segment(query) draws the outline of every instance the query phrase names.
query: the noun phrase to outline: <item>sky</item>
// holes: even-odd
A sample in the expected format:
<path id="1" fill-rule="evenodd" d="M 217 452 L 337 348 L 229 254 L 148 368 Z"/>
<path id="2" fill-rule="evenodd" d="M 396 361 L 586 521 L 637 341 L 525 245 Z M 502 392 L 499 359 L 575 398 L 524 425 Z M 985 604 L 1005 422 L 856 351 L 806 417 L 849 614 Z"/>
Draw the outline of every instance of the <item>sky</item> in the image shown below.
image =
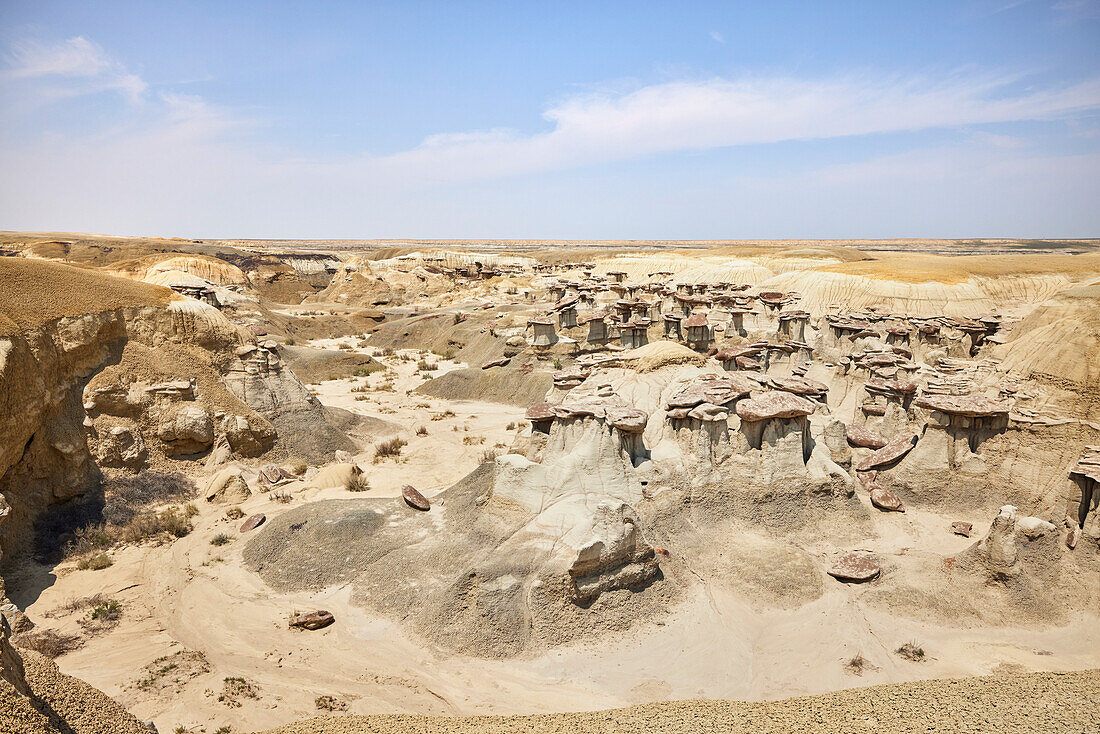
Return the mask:
<path id="1" fill-rule="evenodd" d="M 0 228 L 195 237 L 314 238 L 695 239 L 955 237 L 1100 237 L 1100 0 L 952 0 L 948 2 L 590 2 L 148 2 L 0 0 Z"/>

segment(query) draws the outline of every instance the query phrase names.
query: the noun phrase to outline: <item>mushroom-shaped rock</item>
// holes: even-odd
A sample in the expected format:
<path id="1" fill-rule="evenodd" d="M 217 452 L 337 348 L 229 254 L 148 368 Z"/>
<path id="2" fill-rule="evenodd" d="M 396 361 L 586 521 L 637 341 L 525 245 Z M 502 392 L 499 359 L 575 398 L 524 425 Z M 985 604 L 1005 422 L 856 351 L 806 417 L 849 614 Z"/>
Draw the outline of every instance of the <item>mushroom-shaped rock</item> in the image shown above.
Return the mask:
<path id="1" fill-rule="evenodd" d="M 262 525 L 266 520 L 266 515 L 259 513 L 250 516 L 244 521 L 240 527 L 240 532 L 243 533 L 248 532 Z"/>
<path id="2" fill-rule="evenodd" d="M 1010 407 L 1008 402 L 972 395 L 957 396 L 939 395 L 925 395 L 915 401 L 917 407 L 933 410 L 948 414 L 970 417 L 986 417 L 998 415 L 1006 415 L 1009 411 Z"/>
<path id="3" fill-rule="evenodd" d="M 806 399 L 787 392 L 772 391 L 760 395 L 754 398 L 738 401 L 736 408 L 737 415 L 746 421 L 756 421 L 774 418 L 790 418 L 810 415 L 814 410 L 814 404 Z"/>
<path id="4" fill-rule="evenodd" d="M 311 630 L 316 630 L 326 627 L 334 622 L 334 616 L 329 612 L 325 610 L 319 610 L 292 617 L 289 622 L 289 627 Z"/>
<path id="5" fill-rule="evenodd" d="M 555 416 L 553 404 L 543 402 L 532 405 L 526 410 L 526 419 L 536 422 L 552 420 Z"/>
<path id="6" fill-rule="evenodd" d="M 827 573 L 842 582 L 853 582 L 857 583 L 872 580 L 880 574 L 881 570 L 874 557 L 871 553 L 864 551 L 851 551 L 838 558 Z"/>
<path id="7" fill-rule="evenodd" d="M 648 420 L 648 413 L 642 409 L 624 406 L 614 406 L 606 408 L 605 413 L 608 423 L 626 433 L 640 433 L 644 431 Z"/>
<path id="8" fill-rule="evenodd" d="M 728 410 L 722 406 L 707 402 L 704 402 L 690 409 L 688 413 L 688 417 L 707 422 L 716 422 L 728 419 Z"/>
<path id="9" fill-rule="evenodd" d="M 885 511 L 891 511 L 904 512 L 904 506 L 901 500 L 895 493 L 888 489 L 875 485 L 870 492 L 870 498 L 873 505 L 878 508 Z"/>
<path id="10" fill-rule="evenodd" d="M 405 502 L 412 508 L 423 511 L 428 511 L 430 508 L 430 503 L 428 499 L 411 485 L 405 484 L 402 488 L 402 496 Z"/>
<path id="11" fill-rule="evenodd" d="M 780 377 L 773 377 L 768 380 L 769 383 L 775 390 L 792 393 L 798 395 L 822 395 L 827 392 L 828 388 L 825 384 L 811 379 L 799 377 L 792 377 L 788 378 Z"/>
<path id="12" fill-rule="evenodd" d="M 864 426 L 855 424 L 850 424 L 845 427 L 846 439 L 851 446 L 864 448 L 877 449 L 883 448 L 887 443 L 885 439 Z"/>
<path id="13" fill-rule="evenodd" d="M 856 467 L 857 471 L 866 471 L 891 464 L 903 457 L 915 446 L 918 438 L 916 434 L 903 434 L 896 437 L 865 459 Z"/>

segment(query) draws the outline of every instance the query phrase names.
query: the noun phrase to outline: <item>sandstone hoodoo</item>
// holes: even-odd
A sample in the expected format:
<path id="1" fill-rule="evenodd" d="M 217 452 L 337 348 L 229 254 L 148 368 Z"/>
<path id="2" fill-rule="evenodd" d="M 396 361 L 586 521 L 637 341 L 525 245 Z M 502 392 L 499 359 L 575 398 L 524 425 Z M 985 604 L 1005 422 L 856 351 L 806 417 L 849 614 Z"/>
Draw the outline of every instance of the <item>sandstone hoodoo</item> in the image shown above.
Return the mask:
<path id="1" fill-rule="evenodd" d="M 437 720 L 314 718 L 317 712 L 447 715 L 446 727 L 507 727 L 510 720 L 462 718 L 469 714 L 527 714 L 562 731 L 594 714 L 552 713 L 642 705 L 614 713 L 604 730 L 698 730 L 694 716 L 662 725 L 661 712 L 734 705 L 706 698 L 766 699 L 783 711 L 837 700 L 856 682 L 913 704 L 908 723 L 927 719 L 923 685 L 953 691 L 958 685 L 916 679 L 996 674 L 994 689 L 1031 671 L 1049 683 L 1100 665 L 1094 640 L 1100 606 L 1100 331 L 1100 250 L 1086 243 L 894 242 L 644 243 L 191 241 L 0 233 L 0 731 L 9 698 L 30 712 L 53 712 L 75 732 L 131 731 L 123 706 L 165 731 L 431 729 Z M 1092 693 L 1066 700 L 1025 684 L 1033 728 L 1088 730 Z M 118 715 L 94 730 L 73 723 L 64 674 L 75 674 L 118 697 Z M 768 728 L 755 703 L 711 727 Z M 829 730 L 846 721 L 784 716 L 782 729 Z M 955 698 L 933 713 L 958 728 Z M 1001 700 L 967 720 L 994 722 Z M 858 716 L 881 724 L 886 705 Z M 623 723 L 632 711 L 647 712 L 635 727 Z M 1002 247 L 996 258 L 966 252 Z"/>
<path id="2" fill-rule="evenodd" d="M 756 397 L 738 402 L 736 406 L 737 415 L 746 421 L 760 421 L 773 418 L 792 418 L 811 415 L 814 411 L 814 404 L 806 399 L 787 392 L 772 391 L 764 393 Z"/>

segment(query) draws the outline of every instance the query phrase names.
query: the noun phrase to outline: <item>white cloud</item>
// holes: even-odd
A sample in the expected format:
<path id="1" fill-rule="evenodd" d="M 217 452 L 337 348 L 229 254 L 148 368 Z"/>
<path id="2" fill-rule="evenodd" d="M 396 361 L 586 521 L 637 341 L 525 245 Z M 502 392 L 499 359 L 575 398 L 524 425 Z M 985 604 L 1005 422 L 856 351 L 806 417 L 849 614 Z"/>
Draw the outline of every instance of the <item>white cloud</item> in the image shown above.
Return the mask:
<path id="1" fill-rule="evenodd" d="M 724 35 L 717 31 L 710 31 L 709 35 L 712 40 L 720 44 L 724 44 L 725 40 Z"/>
<path id="2" fill-rule="evenodd" d="M 1100 108 L 1100 78 L 1069 86 L 1010 93 L 1012 78 L 958 78 L 937 84 L 919 79 L 885 79 L 848 77 L 816 80 L 784 78 L 717 79 L 646 86 L 629 93 L 574 97 L 546 111 L 544 116 L 554 127 L 548 132 L 525 136 L 501 130 L 432 136 L 415 149 L 380 158 L 363 158 L 358 163 L 373 166 L 388 176 L 431 181 L 502 176 L 571 168 L 662 153 L 799 140 L 808 140 L 1030 120 L 1050 120 Z"/>

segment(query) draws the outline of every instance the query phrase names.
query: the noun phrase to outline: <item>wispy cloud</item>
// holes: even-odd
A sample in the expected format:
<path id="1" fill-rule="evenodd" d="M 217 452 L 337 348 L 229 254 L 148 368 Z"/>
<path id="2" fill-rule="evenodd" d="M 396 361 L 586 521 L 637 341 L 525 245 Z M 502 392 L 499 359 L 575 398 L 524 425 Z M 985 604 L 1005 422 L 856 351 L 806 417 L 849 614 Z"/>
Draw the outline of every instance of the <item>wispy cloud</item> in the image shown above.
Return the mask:
<path id="1" fill-rule="evenodd" d="M 720 44 L 724 44 L 725 40 L 724 36 L 719 32 L 715 30 L 711 30 L 709 34 L 710 38 L 714 41 Z"/>
<path id="2" fill-rule="evenodd" d="M 1085 21 L 1100 20 L 1100 0 L 1060 0 L 1051 6 L 1059 22 L 1067 24 Z"/>
<path id="3" fill-rule="evenodd" d="M 562 102 L 543 113 L 553 129 L 529 136 L 503 130 L 431 136 L 415 149 L 380 158 L 361 160 L 390 176 L 423 177 L 430 180 L 503 176 L 546 170 L 557 170 L 675 151 L 690 151 L 797 140 L 808 140 L 1020 121 L 1056 119 L 1100 108 L 1100 79 L 1061 87 L 1012 92 L 1013 78 L 960 78 L 938 83 L 920 79 L 885 79 L 850 77 L 813 80 L 786 78 L 718 79 L 650 85 L 625 94 L 580 96 Z"/>
<path id="4" fill-rule="evenodd" d="M 27 39 L 16 42 L 5 57 L 6 67 L 0 73 L 0 79 L 7 83 L 23 83 L 24 92 L 36 92 L 48 101 L 60 98 L 106 91 L 116 91 L 131 102 L 139 102 L 148 85 L 137 75 L 129 72 L 124 65 L 112 58 L 98 45 L 80 35 L 60 42 L 48 43 Z"/>

